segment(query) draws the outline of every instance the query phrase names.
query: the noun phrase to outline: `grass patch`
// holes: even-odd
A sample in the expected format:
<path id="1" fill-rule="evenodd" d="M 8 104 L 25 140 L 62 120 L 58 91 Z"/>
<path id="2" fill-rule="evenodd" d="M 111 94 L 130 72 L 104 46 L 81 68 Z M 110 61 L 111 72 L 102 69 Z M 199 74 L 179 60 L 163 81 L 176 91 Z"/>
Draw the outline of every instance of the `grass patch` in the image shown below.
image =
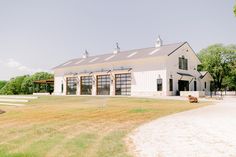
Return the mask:
<path id="1" fill-rule="evenodd" d="M 146 109 L 138 108 L 136 109 L 132 109 L 128 112 L 133 113 L 142 113 L 154 111 L 150 109 Z"/>
<path id="2" fill-rule="evenodd" d="M 124 141 L 124 137 L 133 129 L 144 123 L 160 117 L 208 105 L 208 103 L 191 104 L 187 101 L 162 100 L 138 98 L 84 97 L 43 96 L 36 100 L 33 100 L 27 104 L 27 106 L 18 108 L 6 106 L 1 106 L 1 109 L 8 111 L 4 114 L 0 115 L 0 157 L 56 157 L 60 156 L 67 157 L 129 157 Z"/>

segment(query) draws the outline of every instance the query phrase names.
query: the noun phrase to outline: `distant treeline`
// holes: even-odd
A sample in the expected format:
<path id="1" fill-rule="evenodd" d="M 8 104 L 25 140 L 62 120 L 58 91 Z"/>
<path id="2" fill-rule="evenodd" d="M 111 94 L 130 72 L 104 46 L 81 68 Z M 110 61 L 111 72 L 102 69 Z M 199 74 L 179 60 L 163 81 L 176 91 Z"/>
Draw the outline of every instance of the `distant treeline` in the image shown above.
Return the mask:
<path id="1" fill-rule="evenodd" d="M 32 94 L 33 92 L 33 82 L 39 80 L 52 79 L 54 75 L 46 72 L 39 72 L 32 75 L 28 75 L 18 76 L 9 80 L 10 81 L 0 81 L 0 94 L 5 95 L 11 95 L 28 94 Z M 37 89 L 37 91 L 41 92 L 45 92 L 42 90 L 46 90 L 43 88 L 41 89 Z"/>

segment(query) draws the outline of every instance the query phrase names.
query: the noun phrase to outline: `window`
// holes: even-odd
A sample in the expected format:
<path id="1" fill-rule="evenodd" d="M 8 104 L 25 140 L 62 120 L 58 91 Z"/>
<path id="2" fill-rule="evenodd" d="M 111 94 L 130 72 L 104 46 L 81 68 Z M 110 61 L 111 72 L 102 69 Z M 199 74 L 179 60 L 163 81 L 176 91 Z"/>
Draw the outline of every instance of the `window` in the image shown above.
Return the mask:
<path id="1" fill-rule="evenodd" d="M 98 76 L 97 77 L 97 95 L 110 95 L 110 75 L 100 75 Z"/>
<path id="2" fill-rule="evenodd" d="M 96 58 L 95 58 L 89 61 L 89 63 L 91 63 L 99 59 L 98 57 Z"/>
<path id="3" fill-rule="evenodd" d="M 104 60 L 107 61 L 114 57 L 116 55 L 113 55 L 108 57 Z"/>
<path id="4" fill-rule="evenodd" d="M 78 64 L 79 64 L 83 62 L 85 60 L 83 59 L 75 63 Z"/>
<path id="5" fill-rule="evenodd" d="M 127 58 L 129 58 L 137 54 L 137 52 L 133 52 L 133 53 L 127 56 Z"/>
<path id="6" fill-rule="evenodd" d="M 62 82 L 61 87 L 61 93 L 65 92 L 64 91 L 64 86 Z"/>
<path id="7" fill-rule="evenodd" d="M 82 81 L 80 81 L 81 83 L 81 95 L 91 95 L 92 93 L 92 76 L 82 76 L 80 80 Z"/>
<path id="8" fill-rule="evenodd" d="M 173 79 L 169 79 L 169 91 L 173 91 Z"/>
<path id="9" fill-rule="evenodd" d="M 179 58 L 179 69 L 186 70 L 188 70 L 188 60 L 184 58 L 184 56 L 180 57 Z"/>
<path id="10" fill-rule="evenodd" d="M 65 66 L 68 65 L 72 63 L 72 61 L 69 61 L 65 63 L 61 66 Z"/>
<path id="11" fill-rule="evenodd" d="M 157 79 L 157 91 L 162 91 L 162 79 Z"/>
<path id="12" fill-rule="evenodd" d="M 194 81 L 194 91 L 197 91 L 197 81 Z"/>
<path id="13" fill-rule="evenodd" d="M 115 77 L 115 95 L 131 95 L 131 74 L 129 73 L 127 74 L 116 74 Z"/>
<path id="14" fill-rule="evenodd" d="M 205 81 L 205 90 L 207 87 L 207 83 Z"/>
<path id="15" fill-rule="evenodd" d="M 67 95 L 75 95 L 77 90 L 77 81 L 76 77 L 68 77 L 66 81 L 67 87 Z"/>

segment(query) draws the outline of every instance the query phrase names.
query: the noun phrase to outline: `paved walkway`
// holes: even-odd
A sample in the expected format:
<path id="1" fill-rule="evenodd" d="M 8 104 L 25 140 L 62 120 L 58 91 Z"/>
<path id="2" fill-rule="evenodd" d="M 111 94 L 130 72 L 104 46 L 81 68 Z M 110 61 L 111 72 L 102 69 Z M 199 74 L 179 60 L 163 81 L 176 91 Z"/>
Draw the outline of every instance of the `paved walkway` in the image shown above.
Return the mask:
<path id="1" fill-rule="evenodd" d="M 218 104 L 205 107 L 195 110 L 180 113 L 156 120 L 142 126 L 135 130 L 130 136 L 130 138 L 134 145 L 134 151 L 137 157 L 236 157 L 236 98 L 226 98 Z"/>

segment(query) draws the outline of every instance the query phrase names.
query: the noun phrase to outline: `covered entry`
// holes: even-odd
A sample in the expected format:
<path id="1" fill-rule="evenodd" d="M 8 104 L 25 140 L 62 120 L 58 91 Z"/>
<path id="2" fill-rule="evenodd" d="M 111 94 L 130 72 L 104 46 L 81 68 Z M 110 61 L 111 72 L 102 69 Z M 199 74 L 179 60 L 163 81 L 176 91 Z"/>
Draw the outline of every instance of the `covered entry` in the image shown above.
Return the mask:
<path id="1" fill-rule="evenodd" d="M 189 82 L 190 81 L 180 80 L 178 82 L 178 90 L 181 91 L 189 91 Z"/>
<path id="2" fill-rule="evenodd" d="M 49 79 L 45 80 L 41 80 L 33 81 L 33 92 L 31 88 L 31 91 L 34 93 L 49 93 L 51 94 L 54 90 L 54 79 Z"/>
<path id="3" fill-rule="evenodd" d="M 195 77 L 190 74 L 177 72 L 177 74 L 179 74 L 181 76 L 179 80 L 178 81 L 178 90 L 177 95 L 180 95 L 180 92 L 183 91 L 190 91 L 190 87 L 189 87 L 191 82 L 192 82 L 194 78 Z"/>

